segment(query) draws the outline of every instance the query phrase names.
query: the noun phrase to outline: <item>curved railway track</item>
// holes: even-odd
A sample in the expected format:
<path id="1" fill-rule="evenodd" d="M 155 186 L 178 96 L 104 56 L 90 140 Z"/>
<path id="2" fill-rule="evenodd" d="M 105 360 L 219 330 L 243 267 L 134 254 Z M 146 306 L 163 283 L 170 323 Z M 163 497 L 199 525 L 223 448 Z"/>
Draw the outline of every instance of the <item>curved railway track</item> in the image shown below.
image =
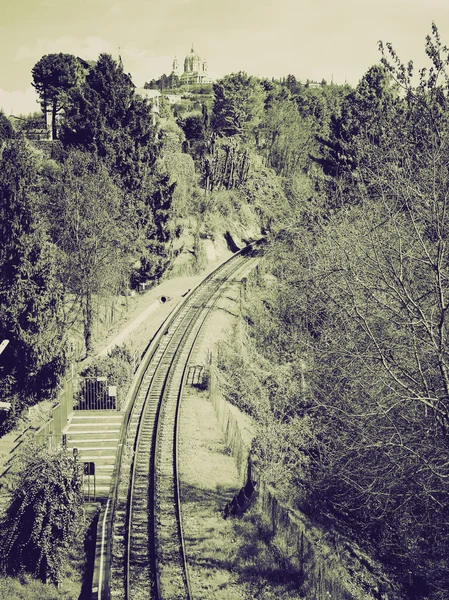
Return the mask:
<path id="1" fill-rule="evenodd" d="M 139 368 L 126 413 L 116 467 L 116 484 L 112 490 L 101 525 L 101 555 L 99 563 L 98 585 L 94 584 L 92 597 L 96 600 L 122 599 L 129 600 L 192 600 L 184 549 L 177 469 L 177 428 L 179 405 L 189 357 L 199 333 L 223 286 L 238 270 L 252 258 L 257 250 L 251 246 L 234 256 L 211 274 L 189 294 L 183 303 L 163 326 L 150 345 Z"/>

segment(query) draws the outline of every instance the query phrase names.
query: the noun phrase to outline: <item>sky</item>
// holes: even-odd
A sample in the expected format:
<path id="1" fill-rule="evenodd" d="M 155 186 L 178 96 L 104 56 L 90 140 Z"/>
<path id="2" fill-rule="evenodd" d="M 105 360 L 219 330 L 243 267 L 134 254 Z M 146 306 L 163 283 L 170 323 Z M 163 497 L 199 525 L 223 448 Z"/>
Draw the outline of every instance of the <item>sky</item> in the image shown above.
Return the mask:
<path id="1" fill-rule="evenodd" d="M 215 79 L 233 72 L 244 71 L 251 75 L 276 78 L 293 74 L 299 80 L 325 80 L 355 85 L 369 68 L 380 60 L 378 41 L 391 42 L 404 63 L 412 59 L 417 67 L 425 65 L 425 36 L 430 33 L 432 21 L 436 23 L 443 43 L 449 45 L 449 0 L 116 0 L 0 0 L 0 108 L 7 114 L 25 114 L 40 109 L 32 84 L 31 69 L 44 54 L 64 52 L 77 55 L 87 60 L 95 60 L 101 52 L 107 52 L 115 58 L 122 57 L 125 71 L 130 73 L 136 86 L 142 88 L 145 82 L 171 72 L 175 54 L 182 65 L 193 44 L 196 52 L 208 62 L 210 75 Z"/>

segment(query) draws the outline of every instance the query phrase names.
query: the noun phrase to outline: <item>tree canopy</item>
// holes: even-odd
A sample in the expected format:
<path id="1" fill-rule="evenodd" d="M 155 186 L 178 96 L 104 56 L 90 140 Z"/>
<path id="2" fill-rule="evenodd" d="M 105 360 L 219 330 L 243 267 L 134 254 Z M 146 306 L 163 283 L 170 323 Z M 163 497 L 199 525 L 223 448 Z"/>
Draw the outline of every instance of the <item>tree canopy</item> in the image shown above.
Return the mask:
<path id="1" fill-rule="evenodd" d="M 213 130 L 222 135 L 231 136 L 237 135 L 246 140 L 251 140 L 260 121 L 263 109 L 264 97 L 264 91 L 258 79 L 243 72 L 239 72 L 224 77 L 213 84 L 214 101 L 211 119 L 211 123 Z"/>
<path id="2" fill-rule="evenodd" d="M 59 53 L 44 55 L 35 65 L 32 70 L 33 83 L 32 83 L 40 97 L 43 108 L 45 119 L 47 119 L 47 108 L 51 106 L 52 124 L 52 139 L 57 139 L 57 125 L 56 118 L 59 111 L 64 107 L 67 100 L 67 93 L 80 84 L 84 78 L 85 70 L 89 66 L 84 61 L 70 54 Z"/>
<path id="3" fill-rule="evenodd" d="M 3 150 L 0 161 L 0 237 L 2 241 L 0 248 L 0 337 L 10 340 L 7 352 L 2 356 L 2 376 L 0 384 L 4 398 L 18 393 L 23 402 L 30 402 L 45 391 L 50 393 L 65 368 L 64 343 L 64 334 L 61 317 L 62 291 L 57 275 L 57 252 L 40 223 L 34 186 L 36 175 L 36 166 L 23 141 L 19 139 L 8 142 Z"/>
<path id="4" fill-rule="evenodd" d="M 449 291 L 447 206 L 449 139 L 449 48 L 443 45 L 435 25 L 426 41 L 426 54 L 432 66 L 415 77 L 413 63 L 403 64 L 390 45 L 383 47 L 381 66 L 372 66 L 354 91 L 347 95 L 330 121 L 330 137 L 321 136 L 323 173 L 310 168 L 306 174 L 315 184 L 310 200 L 300 204 L 293 220 L 274 224 L 269 245 L 245 308 L 243 334 L 222 356 L 221 370 L 226 378 L 224 389 L 229 399 L 258 418 L 261 432 L 254 445 L 267 477 L 283 497 L 326 525 L 348 530 L 355 539 L 376 549 L 388 569 L 393 568 L 402 584 L 401 598 L 446 599 L 449 579 L 446 558 L 449 547 L 448 504 L 449 457 L 447 440 L 449 419 L 448 295 Z"/>

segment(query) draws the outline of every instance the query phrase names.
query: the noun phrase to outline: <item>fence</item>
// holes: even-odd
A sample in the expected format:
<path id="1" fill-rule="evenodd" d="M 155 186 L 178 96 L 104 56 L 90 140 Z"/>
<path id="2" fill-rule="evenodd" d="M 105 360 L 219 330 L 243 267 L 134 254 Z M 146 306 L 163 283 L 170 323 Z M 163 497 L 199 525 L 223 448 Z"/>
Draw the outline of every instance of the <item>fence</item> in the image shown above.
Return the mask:
<path id="1" fill-rule="evenodd" d="M 49 421 L 38 430 L 35 435 L 35 440 L 38 445 L 44 445 L 46 444 L 50 447 L 56 447 L 62 443 L 62 432 L 67 424 L 68 417 L 73 410 L 73 377 L 65 381 L 64 388 L 58 398 L 58 404 L 52 410 L 52 415 Z"/>
<path id="2" fill-rule="evenodd" d="M 108 381 L 106 377 L 96 376 L 98 377 L 81 377 L 77 378 L 76 387 L 74 391 L 74 401 L 73 410 L 78 411 L 105 410 L 118 410 L 117 395 L 117 386 L 113 385 L 108 385 Z"/>
<path id="3" fill-rule="evenodd" d="M 250 426 L 251 419 L 245 415 L 239 415 L 239 421 L 235 413 L 241 412 L 225 400 L 219 388 L 219 373 L 215 366 L 211 366 L 210 371 L 209 388 L 210 397 L 215 409 L 221 429 L 224 433 L 225 441 L 234 459 L 243 483 L 245 483 L 248 473 L 248 468 L 251 444 L 255 434 L 255 430 Z"/>

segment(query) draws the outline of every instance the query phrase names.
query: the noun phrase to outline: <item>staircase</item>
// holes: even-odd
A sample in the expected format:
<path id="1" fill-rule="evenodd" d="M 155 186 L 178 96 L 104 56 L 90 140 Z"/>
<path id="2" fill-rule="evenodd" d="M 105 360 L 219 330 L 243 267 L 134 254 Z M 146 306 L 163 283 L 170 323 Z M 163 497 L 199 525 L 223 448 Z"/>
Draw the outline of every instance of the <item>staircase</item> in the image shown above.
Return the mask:
<path id="1" fill-rule="evenodd" d="M 85 463 L 94 463 L 95 474 L 87 474 L 89 467 L 84 472 L 84 492 L 86 500 L 102 501 L 107 499 L 116 456 L 123 414 L 117 411 L 109 410 L 97 411 L 75 411 L 63 433 L 66 435 L 67 448 L 72 452 L 73 448 L 78 448 L 78 460 Z"/>

